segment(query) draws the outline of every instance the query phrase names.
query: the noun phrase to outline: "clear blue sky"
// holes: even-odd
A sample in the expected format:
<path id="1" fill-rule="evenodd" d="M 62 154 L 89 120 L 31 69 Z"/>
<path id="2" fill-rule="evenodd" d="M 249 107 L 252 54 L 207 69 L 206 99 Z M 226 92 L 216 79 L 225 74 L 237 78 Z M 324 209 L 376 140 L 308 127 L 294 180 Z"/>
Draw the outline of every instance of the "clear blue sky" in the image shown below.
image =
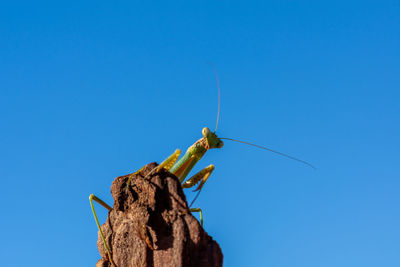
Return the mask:
<path id="1" fill-rule="evenodd" d="M 177 148 L 184 150 L 201 136 L 202 126 L 215 127 L 217 108 L 217 92 L 214 74 L 207 62 L 212 61 L 219 73 L 221 85 L 221 116 L 217 134 L 221 136 L 241 139 L 270 147 L 312 162 L 318 170 L 255 148 L 227 141 L 223 149 L 210 151 L 198 164 L 195 171 L 212 163 L 217 167 L 196 203 L 205 211 L 205 229 L 223 248 L 225 266 L 334 267 L 375 266 L 400 267 L 400 172 L 399 168 L 400 130 L 400 5 L 398 1 L 152 1 L 17 1 L 2 2 L 0 9 L 0 121 L 1 229 L 0 256 L 2 266 L 93 266 L 99 257 L 96 246 L 97 231 L 89 206 L 88 195 L 94 193 L 111 204 L 110 185 L 115 177 L 129 173 L 152 161 L 160 162 Z M 103 210 L 100 216 L 103 223 L 107 215 Z"/>

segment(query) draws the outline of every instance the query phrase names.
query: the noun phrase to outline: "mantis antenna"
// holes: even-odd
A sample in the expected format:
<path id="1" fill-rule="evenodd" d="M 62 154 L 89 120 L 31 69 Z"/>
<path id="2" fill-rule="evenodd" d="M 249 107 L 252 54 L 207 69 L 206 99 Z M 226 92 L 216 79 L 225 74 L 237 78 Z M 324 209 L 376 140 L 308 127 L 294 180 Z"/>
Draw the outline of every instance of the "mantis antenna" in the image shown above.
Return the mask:
<path id="1" fill-rule="evenodd" d="M 214 65 L 210 62 L 207 63 L 213 68 L 213 69 L 215 76 L 217 84 L 218 92 L 218 109 L 217 116 L 216 127 L 214 132 L 218 131 L 217 130 L 219 120 L 220 112 L 220 84 L 218 74 Z"/>
<path id="2" fill-rule="evenodd" d="M 272 152 L 288 158 L 302 163 L 307 165 L 315 170 L 316 170 L 316 167 L 311 164 L 310 163 L 300 159 L 294 157 L 271 149 L 263 146 L 258 145 L 243 141 L 229 138 L 222 138 L 222 137 L 219 139 L 223 139 L 237 142 L 246 144 L 252 146 L 256 147 Z"/>
<path id="3" fill-rule="evenodd" d="M 293 160 L 303 163 L 316 170 L 316 167 L 309 163 L 305 161 L 286 154 L 273 150 L 269 148 L 258 145 L 243 141 L 229 138 L 219 138 L 222 139 L 229 140 L 237 142 L 246 144 L 252 146 L 253 146 L 272 152 L 280 155 Z M 217 131 L 220 113 L 220 84 L 218 74 L 214 65 L 210 62 L 207 63 L 213 68 L 217 84 L 218 92 L 218 108 L 216 126 L 214 133 Z M 191 206 L 196 199 L 198 195 L 198 193 L 195 198 L 190 205 Z"/>

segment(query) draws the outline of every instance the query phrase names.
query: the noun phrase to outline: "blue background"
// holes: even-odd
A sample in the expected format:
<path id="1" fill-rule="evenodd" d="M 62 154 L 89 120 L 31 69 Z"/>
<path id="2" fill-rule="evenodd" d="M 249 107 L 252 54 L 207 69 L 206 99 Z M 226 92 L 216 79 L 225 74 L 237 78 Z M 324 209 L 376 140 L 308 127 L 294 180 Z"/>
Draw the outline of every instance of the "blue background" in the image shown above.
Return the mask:
<path id="1" fill-rule="evenodd" d="M 1 266 L 93 266 L 99 257 L 96 246 L 97 230 L 90 209 L 88 197 L 92 192 L 111 204 L 110 185 L 115 177 L 129 173 L 152 161 L 160 162 L 177 148 L 184 150 L 201 136 L 202 126 L 214 129 L 217 111 L 217 92 L 214 74 L 207 62 L 211 61 L 217 68 L 221 84 L 221 115 L 217 133 L 221 136 L 240 139 L 267 146 L 311 162 L 318 167 L 316 171 L 302 164 L 256 148 L 226 141 L 223 149 L 209 151 L 196 167 L 195 171 L 212 163 L 217 167 L 195 205 L 205 211 L 205 229 L 223 248 L 225 266 L 325 266 L 400 266 L 400 173 L 399 169 L 400 129 L 400 5 L 398 1 L 107 1 L 17 1 L 2 2 L 0 9 L 0 117 L 1 235 L 0 250 Z M 106 212 L 99 206 L 101 222 L 106 220 Z"/>

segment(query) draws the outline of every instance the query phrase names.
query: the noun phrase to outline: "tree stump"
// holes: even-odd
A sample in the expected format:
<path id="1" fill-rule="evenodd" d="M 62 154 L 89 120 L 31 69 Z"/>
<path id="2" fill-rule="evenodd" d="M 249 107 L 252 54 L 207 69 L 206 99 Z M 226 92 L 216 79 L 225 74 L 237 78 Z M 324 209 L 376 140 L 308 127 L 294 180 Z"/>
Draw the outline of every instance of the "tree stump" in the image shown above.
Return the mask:
<path id="1" fill-rule="evenodd" d="M 157 164 L 153 163 L 147 165 L 141 172 L 132 178 L 130 188 L 126 190 L 127 183 L 129 175 L 117 177 L 112 184 L 111 191 L 114 201 L 113 209 L 109 213 L 106 223 L 101 226 L 111 253 L 112 261 L 118 267 L 138 266 L 142 267 L 189 266 L 209 266 L 218 267 L 222 266 L 223 256 L 219 246 L 204 230 L 198 221 L 188 210 L 188 205 L 180 183 L 177 177 L 164 170 L 144 178 Z M 96 267 L 105 266 L 113 266 L 104 247 L 102 240 L 99 234 L 97 245 L 102 258 L 97 262 Z"/>

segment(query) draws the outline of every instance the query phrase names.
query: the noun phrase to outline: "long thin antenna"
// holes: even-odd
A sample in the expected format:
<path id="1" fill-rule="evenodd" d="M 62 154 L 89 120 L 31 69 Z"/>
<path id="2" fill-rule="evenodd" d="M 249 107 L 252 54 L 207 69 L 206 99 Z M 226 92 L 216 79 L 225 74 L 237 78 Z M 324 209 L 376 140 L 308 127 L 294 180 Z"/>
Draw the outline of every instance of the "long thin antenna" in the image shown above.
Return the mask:
<path id="1" fill-rule="evenodd" d="M 302 163 L 307 165 L 314 169 L 316 169 L 316 167 L 309 163 L 305 161 L 294 157 L 277 151 L 273 150 L 269 148 L 254 144 L 247 142 L 234 139 L 228 138 L 219 138 L 222 139 L 229 140 L 237 142 L 242 143 L 256 147 L 272 152 L 288 158 Z"/>
<path id="2" fill-rule="evenodd" d="M 216 127 L 214 132 L 218 131 L 217 130 L 219 120 L 220 110 L 220 84 L 218 74 L 214 65 L 210 62 L 207 63 L 213 68 L 213 69 L 215 76 L 217 84 L 218 92 L 218 109 L 217 116 Z"/>

